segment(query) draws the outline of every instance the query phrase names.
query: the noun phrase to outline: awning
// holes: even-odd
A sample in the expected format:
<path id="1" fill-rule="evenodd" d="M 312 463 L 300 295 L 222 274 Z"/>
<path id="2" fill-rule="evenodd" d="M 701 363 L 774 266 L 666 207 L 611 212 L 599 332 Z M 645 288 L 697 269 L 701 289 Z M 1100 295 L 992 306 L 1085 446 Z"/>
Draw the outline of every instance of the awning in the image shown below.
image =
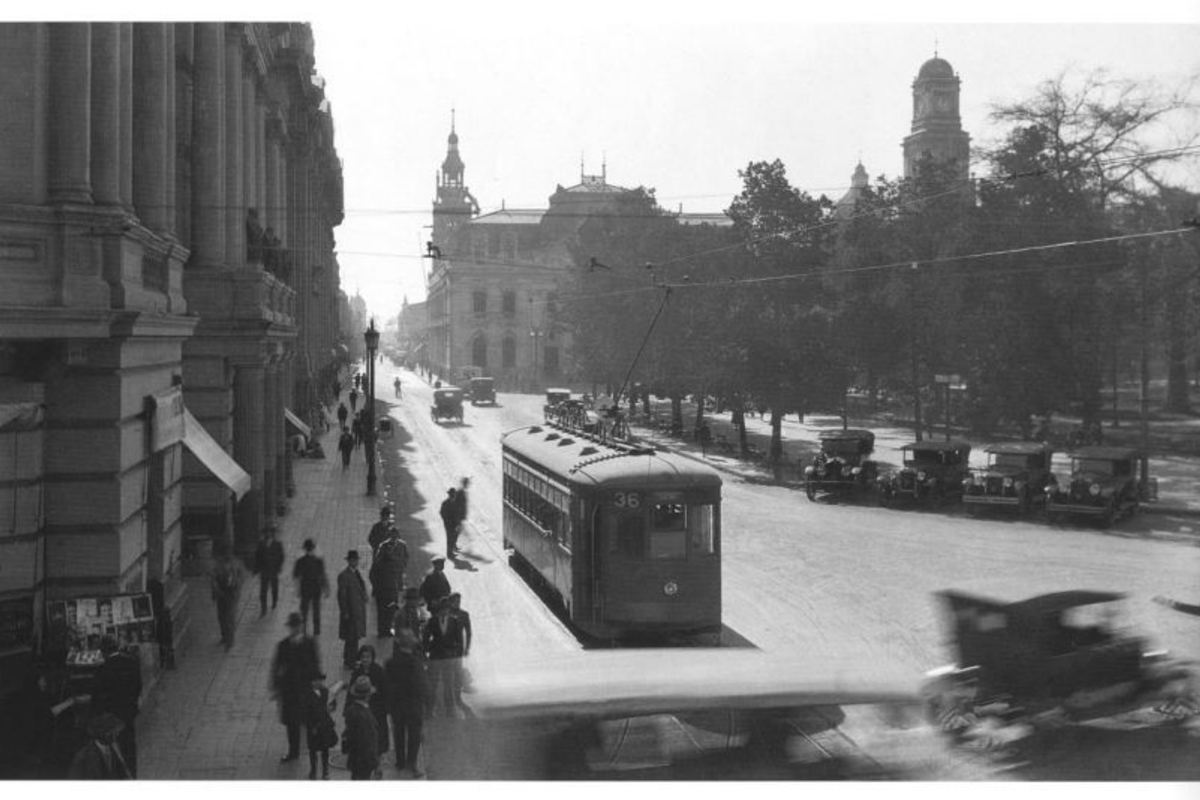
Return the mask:
<path id="1" fill-rule="evenodd" d="M 311 438 L 311 428 L 305 424 L 302 420 L 289 409 L 285 407 L 284 412 L 285 423 L 290 425 L 296 430 L 302 434 L 307 438 Z"/>
<path id="2" fill-rule="evenodd" d="M 184 432 L 183 443 L 206 467 L 209 471 L 231 490 L 239 500 L 251 488 L 252 482 L 251 477 L 212 437 L 186 407 L 183 412 L 184 416 Z"/>
<path id="3" fill-rule="evenodd" d="M 41 417 L 39 405 L 34 403 L 0 403 L 0 430 L 11 424 L 14 430 L 27 430 L 37 426 Z"/>

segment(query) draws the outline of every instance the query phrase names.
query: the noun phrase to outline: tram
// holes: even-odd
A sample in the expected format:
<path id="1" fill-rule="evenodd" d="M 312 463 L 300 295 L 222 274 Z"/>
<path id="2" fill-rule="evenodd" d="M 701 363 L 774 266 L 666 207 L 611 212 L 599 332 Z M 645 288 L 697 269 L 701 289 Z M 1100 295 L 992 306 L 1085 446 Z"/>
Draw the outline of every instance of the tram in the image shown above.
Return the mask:
<path id="1" fill-rule="evenodd" d="M 513 430 L 503 435 L 503 530 L 506 549 L 511 546 L 516 567 L 524 567 L 561 606 L 571 624 L 589 636 L 610 640 L 715 633 L 721 630 L 721 582 L 720 477 L 715 470 L 683 458 L 552 422 Z"/>

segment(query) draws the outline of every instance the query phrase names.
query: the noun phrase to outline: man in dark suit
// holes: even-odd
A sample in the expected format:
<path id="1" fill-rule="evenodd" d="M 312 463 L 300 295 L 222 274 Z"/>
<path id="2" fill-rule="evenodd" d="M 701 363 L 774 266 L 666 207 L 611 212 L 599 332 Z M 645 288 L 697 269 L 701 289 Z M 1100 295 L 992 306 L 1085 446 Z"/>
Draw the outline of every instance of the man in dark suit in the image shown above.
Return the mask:
<path id="1" fill-rule="evenodd" d="M 425 602 L 427 608 L 433 611 L 438 601 L 450 595 L 451 587 L 444 571 L 445 559 L 441 557 L 433 557 L 432 562 L 432 570 L 424 578 L 420 587 L 420 595 Z"/>
<path id="2" fill-rule="evenodd" d="M 116 739 L 130 776 L 136 779 L 137 771 L 137 748 L 135 730 L 135 721 L 139 711 L 142 688 L 141 663 L 136 655 L 120 648 L 116 640 L 106 636 L 101 643 L 101 651 L 105 660 L 96 672 L 92 695 L 92 708 L 94 713 L 108 712 L 117 717 L 123 726 Z"/>
<path id="3" fill-rule="evenodd" d="M 285 558 L 283 547 L 276 537 L 276 529 L 272 525 L 266 529 L 263 538 L 257 546 L 254 561 L 254 572 L 258 574 L 260 583 L 260 617 L 267 613 L 267 599 L 269 591 L 271 599 L 271 609 L 276 608 L 278 597 L 279 575 L 282 570 Z"/>
<path id="4" fill-rule="evenodd" d="M 369 575 L 377 609 L 377 634 L 380 638 L 391 636 L 392 620 L 405 587 L 405 576 L 408 560 L 408 546 L 399 536 L 395 527 L 388 529 L 388 538 L 377 548 Z"/>
<path id="5" fill-rule="evenodd" d="M 282 762 L 294 761 L 299 757 L 301 729 L 306 720 L 307 696 L 311 689 L 313 679 L 321 674 L 319 658 L 314 640 L 305 634 L 305 621 L 300 613 L 292 612 L 287 621 L 289 635 L 277 644 L 271 668 L 270 694 L 279 704 L 280 718 L 287 731 L 288 751 Z"/>
<path id="6" fill-rule="evenodd" d="M 346 555 L 347 566 L 337 577 L 337 598 L 339 610 L 339 637 L 344 641 L 343 656 L 344 667 L 353 668 L 357 657 L 359 639 L 366 637 L 367 611 L 367 591 L 365 582 L 358 569 L 359 557 L 357 550 L 350 550 Z"/>
<path id="7" fill-rule="evenodd" d="M 425 661 L 420 652 L 418 639 L 408 628 L 401 628 L 396 631 L 393 657 L 386 662 L 384 669 L 389 687 L 389 713 L 392 719 L 397 769 L 410 769 L 414 778 L 421 778 L 424 773 L 420 770 L 418 760 L 423 728 L 423 721 L 429 710 L 431 695 Z"/>
<path id="8" fill-rule="evenodd" d="M 434 616 L 425 627 L 423 646 L 429 660 L 431 695 L 436 700 L 440 695 L 445 716 L 453 718 L 458 716 L 461 693 L 461 662 L 465 652 L 465 631 L 460 617 L 454 615 L 448 597 L 437 603 Z"/>
<path id="9" fill-rule="evenodd" d="M 343 748 L 347 755 L 347 764 L 353 780 L 370 780 L 379 765 L 378 734 L 375 718 L 368 705 L 373 689 L 369 678 L 364 675 L 355 679 L 348 692 L 348 701 L 345 713 L 345 730 L 343 736 Z"/>
<path id="10" fill-rule="evenodd" d="M 133 777 L 125 763 L 116 741 L 124 725 L 115 715 L 106 712 L 95 716 L 89 722 L 87 728 L 89 741 L 77 751 L 70 765 L 67 777 L 73 780 L 127 780 Z"/>
<path id="11" fill-rule="evenodd" d="M 297 580 L 300 599 L 301 617 L 306 627 L 310 608 L 313 616 L 313 636 L 320 636 L 320 610 L 321 598 L 329 594 L 329 584 L 323 560 L 314 555 L 315 545 L 313 539 L 306 539 L 303 544 L 304 554 L 295 563 L 292 576 Z"/>

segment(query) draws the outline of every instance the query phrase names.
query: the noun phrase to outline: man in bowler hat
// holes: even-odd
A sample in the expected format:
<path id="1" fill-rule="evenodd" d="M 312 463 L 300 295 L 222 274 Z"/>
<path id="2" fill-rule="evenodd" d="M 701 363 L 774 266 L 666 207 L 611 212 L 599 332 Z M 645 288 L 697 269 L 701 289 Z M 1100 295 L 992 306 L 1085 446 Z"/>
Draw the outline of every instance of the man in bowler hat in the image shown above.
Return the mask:
<path id="1" fill-rule="evenodd" d="M 304 555 L 298 558 L 294 565 L 293 576 L 298 582 L 300 601 L 301 617 L 305 625 L 311 608 L 313 619 L 313 636 L 320 636 L 320 610 L 321 598 L 329 594 L 329 584 L 323 560 L 314 555 L 315 543 L 311 538 L 303 542 Z"/>
<path id="2" fill-rule="evenodd" d="M 299 758 L 301 730 L 306 721 L 307 699 L 313 681 L 321 672 L 315 641 L 305 634 L 305 621 L 300 613 L 292 612 L 287 619 L 288 636 L 278 643 L 271 666 L 270 691 L 271 697 L 277 701 L 281 720 L 287 731 L 288 752 L 280 761 L 289 762 Z"/>
<path id="3" fill-rule="evenodd" d="M 355 679 L 348 692 L 348 701 L 345 713 L 345 730 L 343 736 L 343 749 L 347 756 L 347 765 L 350 771 L 352 780 L 370 780 L 379 765 L 378 738 L 377 724 L 368 704 L 374 690 L 368 677 L 363 675 Z"/>
<path id="4" fill-rule="evenodd" d="M 347 567 L 337 576 L 337 597 L 339 612 L 339 637 L 344 641 L 343 654 L 343 665 L 348 668 L 353 668 L 357 656 L 359 639 L 366 637 L 367 613 L 367 591 L 365 582 L 359 570 L 359 556 L 357 550 L 350 550 L 346 556 Z"/>

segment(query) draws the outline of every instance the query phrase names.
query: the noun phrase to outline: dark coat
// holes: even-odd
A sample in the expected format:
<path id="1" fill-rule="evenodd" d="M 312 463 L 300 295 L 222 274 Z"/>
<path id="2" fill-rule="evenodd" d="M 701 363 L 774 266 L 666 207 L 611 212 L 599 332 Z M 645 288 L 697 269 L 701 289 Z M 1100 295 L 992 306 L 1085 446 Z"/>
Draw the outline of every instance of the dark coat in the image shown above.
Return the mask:
<path id="1" fill-rule="evenodd" d="M 286 725 L 304 724 L 307 696 L 311 689 L 311 682 L 320 672 L 319 661 L 315 641 L 306 635 L 297 641 L 293 641 L 290 637 L 283 639 L 277 646 L 272 664 L 270 687 L 279 703 L 281 721 Z"/>
<path id="2" fill-rule="evenodd" d="M 390 538 L 390 531 L 395 529 L 395 523 L 390 519 L 385 520 L 381 519 L 372 526 L 368 535 L 368 543 L 371 548 L 373 555 L 377 553 L 378 549 L 383 542 Z"/>
<path id="3" fill-rule="evenodd" d="M 297 559 L 293 571 L 293 577 L 299 580 L 299 588 L 301 597 L 320 597 L 328 592 L 328 581 L 323 560 L 309 552 Z"/>
<path id="4" fill-rule="evenodd" d="M 338 443 L 338 448 L 341 453 L 346 454 L 352 453 L 355 448 L 355 440 L 353 434 L 346 432 L 340 435 Z"/>
<path id="5" fill-rule="evenodd" d="M 457 491 L 453 498 L 454 504 L 454 519 L 460 524 L 464 522 L 468 513 L 468 493 L 466 489 L 460 487 Z"/>
<path id="6" fill-rule="evenodd" d="M 378 768 L 379 762 L 378 735 L 376 719 L 366 704 L 351 700 L 347 704 L 345 715 L 345 730 L 343 734 L 343 750 L 348 756 L 347 765 L 351 772 L 367 772 Z"/>
<path id="7" fill-rule="evenodd" d="M 375 690 L 368 702 L 368 707 L 376 720 L 377 730 L 377 742 L 380 753 L 388 752 L 390 744 L 390 738 L 387 719 L 389 705 L 388 701 L 390 688 L 385 673 L 383 665 L 378 662 L 372 662 L 365 669 L 356 665 L 348 682 L 351 686 L 355 679 L 361 675 L 367 676 Z"/>
<path id="8" fill-rule="evenodd" d="M 138 713 L 142 686 L 141 663 L 134 655 L 117 651 L 108 656 L 103 664 L 96 670 L 92 694 L 92 708 L 94 713 L 111 712 L 129 727 Z"/>
<path id="9" fill-rule="evenodd" d="M 457 525 L 459 521 L 456 517 L 456 507 L 453 497 L 448 496 L 441 504 L 439 509 L 439 513 L 444 525 L 447 530 L 453 530 Z"/>
<path id="10" fill-rule="evenodd" d="M 270 542 L 261 541 L 256 550 L 254 561 L 254 570 L 256 574 L 269 576 L 277 575 L 281 572 L 285 560 L 285 556 L 282 544 L 277 539 Z"/>
<path id="11" fill-rule="evenodd" d="M 392 537 L 379 546 L 371 567 L 370 576 L 373 596 L 387 601 L 396 602 L 403 590 L 408 559 L 408 549 L 406 543 L 398 537 Z"/>
<path id="12" fill-rule="evenodd" d="M 111 755 L 110 759 L 106 761 L 105 757 L 98 744 L 94 741 L 90 741 L 77 751 L 73 758 L 69 768 L 67 778 L 74 780 L 124 780 L 131 779 L 128 769 L 124 762 L 115 751 Z"/>
<path id="13" fill-rule="evenodd" d="M 431 660 L 463 657 L 465 653 L 465 631 L 461 619 L 452 614 L 444 616 L 446 627 L 443 632 L 441 622 L 443 618 L 440 614 L 434 616 L 425 626 L 423 637 L 423 643 L 425 651 Z"/>
<path id="14" fill-rule="evenodd" d="M 447 596 L 451 593 L 451 587 L 444 571 L 433 570 L 423 580 L 419 590 L 422 598 L 426 601 L 426 607 L 432 610 L 436 601 Z"/>
<path id="15" fill-rule="evenodd" d="M 339 638 L 343 640 L 357 640 L 365 637 L 367 628 L 367 592 L 365 582 L 360 573 L 348 567 L 337 576 L 337 598 L 339 610 Z"/>
<path id="16" fill-rule="evenodd" d="M 425 716 L 431 701 L 431 695 L 425 660 L 417 653 L 398 650 L 386 663 L 384 668 L 389 688 L 389 710 L 394 718 L 417 716 Z"/>
<path id="17" fill-rule="evenodd" d="M 320 737 L 325 730 L 332 730 L 336 736 L 336 727 L 329 710 L 329 690 L 324 685 L 314 688 L 310 686 L 305 695 L 304 721 L 309 749 L 320 751 L 329 747 L 313 746 L 321 744 Z"/>

